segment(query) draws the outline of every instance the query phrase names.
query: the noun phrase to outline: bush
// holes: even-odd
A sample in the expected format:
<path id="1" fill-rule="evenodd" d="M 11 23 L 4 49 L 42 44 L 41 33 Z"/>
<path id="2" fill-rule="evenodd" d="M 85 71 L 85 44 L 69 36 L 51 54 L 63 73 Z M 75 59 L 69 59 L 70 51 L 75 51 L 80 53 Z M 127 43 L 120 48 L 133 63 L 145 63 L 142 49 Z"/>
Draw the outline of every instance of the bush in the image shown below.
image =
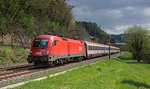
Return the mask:
<path id="1" fill-rule="evenodd" d="M 26 59 L 27 59 L 29 53 L 29 49 L 23 50 L 25 49 L 21 48 L 14 47 L 14 49 L 13 49 L 10 47 L 0 47 L 0 65 L 3 65 L 8 64 L 8 65 L 10 64 L 6 62 L 10 62 L 13 63 L 11 62 L 15 63 L 19 63 L 27 61 Z"/>
<path id="2" fill-rule="evenodd" d="M 3 52 L 3 56 L 4 58 L 8 58 L 9 56 L 6 50 L 4 48 Z"/>
<path id="3" fill-rule="evenodd" d="M 1 48 L 0 51 L 0 56 L 2 56 L 3 52 Z"/>
<path id="4" fill-rule="evenodd" d="M 4 57 L 0 57 L 0 65 L 4 65 L 6 60 Z"/>
<path id="5" fill-rule="evenodd" d="M 12 56 L 11 59 L 14 63 L 20 62 L 19 61 L 16 57 Z"/>

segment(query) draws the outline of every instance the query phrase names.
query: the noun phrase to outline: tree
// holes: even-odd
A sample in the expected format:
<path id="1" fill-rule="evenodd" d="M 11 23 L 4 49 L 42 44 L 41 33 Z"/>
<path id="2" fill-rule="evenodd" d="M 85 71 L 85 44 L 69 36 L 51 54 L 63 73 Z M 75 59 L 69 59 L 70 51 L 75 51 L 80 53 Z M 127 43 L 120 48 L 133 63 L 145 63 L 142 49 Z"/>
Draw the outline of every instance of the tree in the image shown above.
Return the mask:
<path id="1" fill-rule="evenodd" d="M 140 27 L 142 26 L 136 26 L 136 25 L 126 30 L 124 33 L 123 39 L 126 44 L 127 49 L 131 52 L 134 59 L 138 60 L 139 63 L 140 61 L 143 57 L 144 57 L 145 53 L 146 55 L 149 49 L 150 39 L 149 41 L 150 33 L 147 29 Z"/>

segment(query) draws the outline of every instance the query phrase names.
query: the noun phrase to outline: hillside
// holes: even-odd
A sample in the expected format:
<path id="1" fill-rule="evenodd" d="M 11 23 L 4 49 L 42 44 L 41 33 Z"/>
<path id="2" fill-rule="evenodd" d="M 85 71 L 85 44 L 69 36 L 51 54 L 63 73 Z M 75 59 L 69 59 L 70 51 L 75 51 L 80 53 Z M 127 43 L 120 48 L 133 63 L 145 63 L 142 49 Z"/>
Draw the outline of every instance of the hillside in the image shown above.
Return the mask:
<path id="1" fill-rule="evenodd" d="M 112 37 L 116 40 L 122 43 L 123 43 L 123 42 L 122 38 L 123 34 L 115 35 L 111 34 Z"/>
<path id="2" fill-rule="evenodd" d="M 98 27 L 96 23 L 88 22 L 76 22 L 77 24 L 83 26 L 81 27 L 85 28 L 88 33 L 88 34 L 92 36 L 92 40 L 95 42 L 104 43 L 102 44 L 107 44 L 109 41 L 109 36 L 111 35 L 108 34 L 99 27 Z M 113 43 L 116 41 L 111 37 L 110 37 L 111 41 L 110 39 L 111 43 Z"/>
<path id="3" fill-rule="evenodd" d="M 74 33 L 67 33 L 71 30 L 74 29 L 75 25 L 72 15 L 72 11 L 71 13 L 72 7 L 68 5 L 64 0 L 23 0 L 1 0 L 0 3 L 0 34 L 1 38 L 0 42 L 5 44 L 8 41 L 12 42 L 10 43 L 12 44 L 21 43 L 18 45 L 24 45 L 30 43 L 30 39 L 38 35 L 45 34 L 45 32 L 51 32 L 56 34 L 61 35 L 65 37 L 74 37 L 73 35 Z M 10 40 L 4 41 L 8 38 L 10 38 Z"/>

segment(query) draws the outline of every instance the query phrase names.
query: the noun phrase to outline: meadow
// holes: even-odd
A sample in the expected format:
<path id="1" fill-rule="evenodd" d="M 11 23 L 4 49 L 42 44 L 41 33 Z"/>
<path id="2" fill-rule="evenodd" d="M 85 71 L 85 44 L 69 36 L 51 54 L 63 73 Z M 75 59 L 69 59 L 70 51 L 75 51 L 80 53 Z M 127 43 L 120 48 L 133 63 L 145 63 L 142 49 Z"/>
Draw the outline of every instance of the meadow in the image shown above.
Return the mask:
<path id="1" fill-rule="evenodd" d="M 78 67 L 78 69 L 71 71 L 68 72 L 64 74 L 53 77 L 47 78 L 47 79 L 36 82 L 31 82 L 24 85 L 20 87 L 15 88 L 18 89 L 139 89 L 149 89 L 150 87 L 150 64 L 146 62 L 137 63 L 137 61 L 136 60 L 132 60 L 131 54 L 130 53 L 126 53 L 118 57 L 108 60 L 104 60 L 100 61 L 93 65 L 89 64 L 83 67 L 82 66 Z M 45 75 L 46 76 L 49 74 Z"/>

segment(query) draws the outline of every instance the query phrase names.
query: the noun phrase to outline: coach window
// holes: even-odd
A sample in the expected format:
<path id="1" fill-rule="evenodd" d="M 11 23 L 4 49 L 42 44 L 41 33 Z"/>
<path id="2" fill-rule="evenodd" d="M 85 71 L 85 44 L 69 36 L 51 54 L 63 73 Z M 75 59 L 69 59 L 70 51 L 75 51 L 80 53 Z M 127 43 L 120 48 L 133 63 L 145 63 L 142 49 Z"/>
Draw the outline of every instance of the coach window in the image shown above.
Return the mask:
<path id="1" fill-rule="evenodd" d="M 92 50 L 92 46 L 90 46 L 90 50 Z"/>
<path id="2" fill-rule="evenodd" d="M 101 46 L 101 50 L 104 50 L 103 46 L 102 48 Z"/>
<path id="3" fill-rule="evenodd" d="M 88 50 L 90 50 L 90 46 L 88 46 Z"/>
<path id="4" fill-rule="evenodd" d="M 88 50 L 90 50 L 90 46 L 88 46 Z"/>
<path id="5" fill-rule="evenodd" d="M 52 47 L 55 46 L 56 46 L 56 41 L 55 41 L 52 43 Z"/>

